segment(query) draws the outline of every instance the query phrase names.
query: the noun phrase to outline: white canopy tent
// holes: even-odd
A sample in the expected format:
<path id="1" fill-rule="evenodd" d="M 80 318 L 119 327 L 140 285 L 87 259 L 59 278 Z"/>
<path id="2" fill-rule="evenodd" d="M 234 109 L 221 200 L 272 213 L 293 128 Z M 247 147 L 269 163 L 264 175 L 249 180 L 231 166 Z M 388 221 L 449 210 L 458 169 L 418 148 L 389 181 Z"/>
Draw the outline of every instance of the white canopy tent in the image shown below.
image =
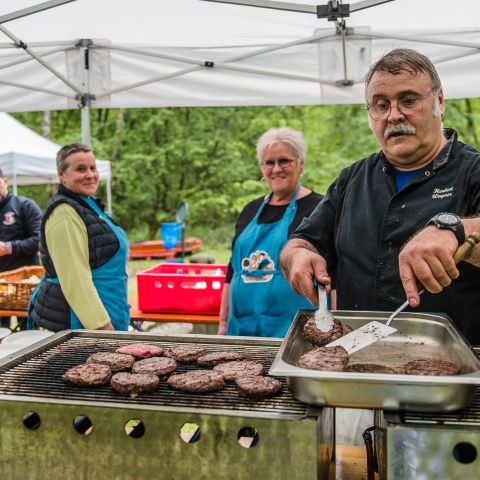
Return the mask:
<path id="1" fill-rule="evenodd" d="M 25 111 L 84 107 L 83 126 L 88 127 L 88 107 L 138 107 L 363 103 L 363 79 L 368 67 L 386 51 L 399 46 L 414 48 L 428 55 L 438 68 L 447 98 L 480 96 L 480 3 L 476 0 L 396 0 L 330 1 L 324 0 L 322 12 L 329 11 L 336 21 L 316 17 L 318 1 L 224 0 L 51 0 L 43 3 L 48 9 L 32 14 L 27 13 L 41 0 L 1 0 L 0 5 L 0 111 Z M 332 9 L 337 3 L 342 13 L 350 7 L 350 17 L 336 16 Z"/>
<path id="2" fill-rule="evenodd" d="M 6 113 L 0 113 L 0 167 L 3 174 L 9 178 L 13 188 L 13 193 L 17 195 L 17 185 L 50 184 L 58 183 L 58 178 L 56 172 L 56 154 L 60 146 L 36 133 Z M 101 179 L 106 181 L 107 191 L 107 209 L 111 213 L 111 179 L 110 162 L 105 160 L 96 160 Z"/>

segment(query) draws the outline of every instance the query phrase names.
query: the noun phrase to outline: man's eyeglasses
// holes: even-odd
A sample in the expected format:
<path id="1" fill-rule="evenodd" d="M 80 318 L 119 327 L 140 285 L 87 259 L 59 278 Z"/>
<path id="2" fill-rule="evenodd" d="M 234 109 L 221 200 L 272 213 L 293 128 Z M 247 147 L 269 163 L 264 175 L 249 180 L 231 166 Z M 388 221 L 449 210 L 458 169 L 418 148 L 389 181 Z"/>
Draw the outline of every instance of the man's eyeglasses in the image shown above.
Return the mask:
<path id="1" fill-rule="evenodd" d="M 267 160 L 262 162 L 262 166 L 266 169 L 272 169 L 277 165 L 282 169 L 288 168 L 295 160 L 287 158 L 279 158 L 281 159 L 273 160 Z"/>
<path id="2" fill-rule="evenodd" d="M 397 110 L 404 115 L 409 115 L 417 113 L 422 109 L 423 100 L 427 98 L 437 90 L 433 88 L 423 95 L 412 93 L 405 94 L 399 97 L 396 103 Z M 385 98 L 379 98 L 367 105 L 367 109 L 372 119 L 376 120 L 385 119 L 391 114 L 392 102 Z"/>

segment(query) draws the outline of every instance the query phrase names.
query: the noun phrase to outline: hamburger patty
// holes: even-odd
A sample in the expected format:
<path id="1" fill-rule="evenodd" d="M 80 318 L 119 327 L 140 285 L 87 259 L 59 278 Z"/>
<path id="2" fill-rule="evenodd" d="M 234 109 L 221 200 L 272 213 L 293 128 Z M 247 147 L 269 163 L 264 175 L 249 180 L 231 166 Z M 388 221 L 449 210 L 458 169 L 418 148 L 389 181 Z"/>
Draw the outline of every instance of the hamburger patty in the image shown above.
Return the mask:
<path id="1" fill-rule="evenodd" d="M 245 355 L 242 353 L 230 351 L 223 351 L 219 352 L 215 352 L 209 353 L 198 358 L 197 362 L 199 366 L 211 368 L 218 364 L 227 362 L 232 361 L 237 361 L 245 359 Z"/>
<path id="2" fill-rule="evenodd" d="M 215 391 L 222 389 L 224 386 L 224 379 L 222 375 L 212 370 L 194 370 L 181 374 L 176 374 L 172 375 L 168 378 L 167 383 L 171 388 L 192 393 L 201 393 Z"/>
<path id="3" fill-rule="evenodd" d="M 87 360 L 86 364 L 94 363 L 108 365 L 113 372 L 121 371 L 130 369 L 134 363 L 135 359 L 132 355 L 128 355 L 119 353 L 103 352 L 99 352 L 90 356 Z"/>
<path id="4" fill-rule="evenodd" d="M 253 376 L 245 375 L 247 376 L 240 376 L 235 380 L 239 394 L 253 399 L 259 399 L 272 397 L 280 393 L 282 389 L 282 383 L 278 380 L 272 377 L 255 375 Z"/>
<path id="5" fill-rule="evenodd" d="M 323 346 L 351 332 L 352 328 L 348 325 L 344 325 L 338 320 L 334 320 L 334 324 L 331 330 L 323 332 L 316 326 L 314 318 L 310 318 L 305 324 L 303 330 L 303 334 L 306 339 L 311 343 L 316 346 Z"/>
<path id="6" fill-rule="evenodd" d="M 347 365 L 349 357 L 348 354 L 344 348 L 340 346 L 334 347 L 319 347 L 305 353 L 299 358 L 298 365 L 299 367 L 308 369 L 330 371 L 343 371 Z"/>
<path id="7" fill-rule="evenodd" d="M 405 374 L 405 368 L 402 366 L 389 366 L 377 364 L 361 363 L 356 363 L 354 364 L 349 364 L 344 370 L 349 372 L 372 373 L 397 374 Z"/>
<path id="8" fill-rule="evenodd" d="M 132 373 L 149 373 L 154 374 L 160 377 L 164 376 L 172 372 L 176 369 L 177 365 L 176 361 L 172 358 L 166 357 L 152 357 L 150 358 L 143 359 L 134 363 L 132 369 Z"/>
<path id="9" fill-rule="evenodd" d="M 262 375 L 264 370 L 263 366 L 260 362 L 248 360 L 244 360 L 242 361 L 233 361 L 219 364 L 213 367 L 213 370 L 219 373 L 223 376 L 226 381 L 235 381 L 238 377 L 243 376 L 255 376 Z"/>
<path id="10" fill-rule="evenodd" d="M 418 359 L 408 362 L 405 366 L 405 370 L 406 374 L 415 375 L 426 375 L 430 376 L 441 375 L 456 375 L 460 373 L 460 368 L 452 362 L 438 359 Z"/>
<path id="11" fill-rule="evenodd" d="M 165 352 L 165 356 L 173 358 L 177 361 L 186 363 L 196 361 L 200 357 L 206 354 L 207 350 L 203 347 L 198 345 L 192 344 L 185 345 L 181 345 L 174 347 L 170 348 Z"/>
<path id="12" fill-rule="evenodd" d="M 64 373 L 62 377 L 64 381 L 75 385 L 88 386 L 99 386 L 109 384 L 112 374 L 110 367 L 106 365 L 95 363 L 90 363 L 88 364 L 82 364 L 71 368 Z"/>
<path id="13" fill-rule="evenodd" d="M 161 356 L 164 352 L 163 348 L 155 345 L 139 343 L 129 344 L 121 347 L 116 350 L 116 353 L 131 355 L 137 358 L 147 358 L 155 356 Z"/>
<path id="14" fill-rule="evenodd" d="M 159 380 L 158 376 L 150 373 L 136 373 L 120 372 L 113 375 L 111 379 L 111 385 L 114 390 L 120 393 L 129 393 L 134 395 L 155 390 L 159 385 Z"/>

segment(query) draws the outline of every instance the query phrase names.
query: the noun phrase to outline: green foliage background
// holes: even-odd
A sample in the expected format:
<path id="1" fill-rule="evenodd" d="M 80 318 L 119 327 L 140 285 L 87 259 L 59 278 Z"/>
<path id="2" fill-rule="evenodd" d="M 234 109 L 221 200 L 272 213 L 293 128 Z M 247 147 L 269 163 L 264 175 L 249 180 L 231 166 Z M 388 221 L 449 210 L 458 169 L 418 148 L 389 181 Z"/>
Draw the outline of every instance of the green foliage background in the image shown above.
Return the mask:
<path id="1" fill-rule="evenodd" d="M 91 130 L 92 144 L 97 158 L 110 159 L 113 173 L 112 189 L 114 217 L 128 232 L 131 240 L 140 241 L 159 237 L 159 222 L 174 220 L 176 207 L 181 200 L 187 200 L 190 206 L 187 235 L 196 234 L 208 243 L 228 244 L 232 235 L 235 218 L 248 201 L 266 192 L 255 156 L 255 141 L 269 127 L 289 126 L 302 131 L 306 137 L 308 150 L 305 172 L 302 183 L 323 194 L 342 168 L 378 149 L 368 125 L 364 107 L 358 105 L 336 106 L 318 106 L 131 109 L 101 109 L 91 111 Z M 445 125 L 456 128 L 462 140 L 479 147 L 477 128 L 479 113 L 479 99 L 448 101 Z M 51 112 L 51 139 L 60 144 L 80 141 L 80 113 L 76 111 Z M 21 187 L 20 193 L 35 198 L 43 207 L 53 191 L 50 186 Z M 21 121 L 38 132 L 42 131 L 42 111 L 14 115 Z"/>

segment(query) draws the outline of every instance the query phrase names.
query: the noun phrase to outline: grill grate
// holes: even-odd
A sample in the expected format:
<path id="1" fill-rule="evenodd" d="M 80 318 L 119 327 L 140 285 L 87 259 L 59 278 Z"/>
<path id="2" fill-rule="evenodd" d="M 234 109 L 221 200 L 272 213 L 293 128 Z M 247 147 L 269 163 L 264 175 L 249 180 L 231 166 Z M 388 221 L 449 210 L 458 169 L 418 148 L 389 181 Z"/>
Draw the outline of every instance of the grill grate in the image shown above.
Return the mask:
<path id="1" fill-rule="evenodd" d="M 432 413 L 426 414 L 427 413 L 412 412 L 404 413 L 402 417 L 402 422 L 409 424 L 430 424 L 450 426 L 480 427 L 480 387 L 477 387 L 474 399 L 471 405 L 467 408 L 458 412 L 437 414 Z M 480 358 L 480 347 L 474 347 L 474 353 Z"/>
<path id="2" fill-rule="evenodd" d="M 124 408 L 144 408 L 198 411 L 199 409 L 217 411 L 222 414 L 286 417 L 304 417 L 307 413 L 307 407 L 295 399 L 288 390 L 285 378 L 280 378 L 283 384 L 283 393 L 276 397 L 259 401 L 253 401 L 239 396 L 234 385 L 228 382 L 221 392 L 202 394 L 191 394 L 172 390 L 167 385 L 165 380 L 161 380 L 160 387 L 153 393 L 141 394 L 134 398 L 113 391 L 110 386 L 88 388 L 69 385 L 62 381 L 61 376 L 67 369 L 84 362 L 93 352 L 112 351 L 123 345 L 136 342 L 155 344 L 165 347 L 171 347 L 193 342 L 189 339 L 181 342 L 158 341 L 158 337 L 143 339 L 131 337 L 126 340 L 99 337 L 91 338 L 83 336 L 74 336 L 52 346 L 48 345 L 39 353 L 34 349 L 30 358 L 23 357 L 16 362 L 10 363 L 0 368 L 0 395 L 21 397 L 43 402 L 51 401 L 56 403 L 107 404 Z M 194 340 L 195 344 L 203 346 L 210 352 L 215 352 L 228 350 L 241 352 L 247 355 L 249 359 L 260 361 L 268 371 L 280 345 L 264 345 L 253 342 L 245 344 L 231 343 L 211 343 L 201 338 Z M 200 368 L 194 364 L 178 364 L 176 372 L 180 373 Z"/>

